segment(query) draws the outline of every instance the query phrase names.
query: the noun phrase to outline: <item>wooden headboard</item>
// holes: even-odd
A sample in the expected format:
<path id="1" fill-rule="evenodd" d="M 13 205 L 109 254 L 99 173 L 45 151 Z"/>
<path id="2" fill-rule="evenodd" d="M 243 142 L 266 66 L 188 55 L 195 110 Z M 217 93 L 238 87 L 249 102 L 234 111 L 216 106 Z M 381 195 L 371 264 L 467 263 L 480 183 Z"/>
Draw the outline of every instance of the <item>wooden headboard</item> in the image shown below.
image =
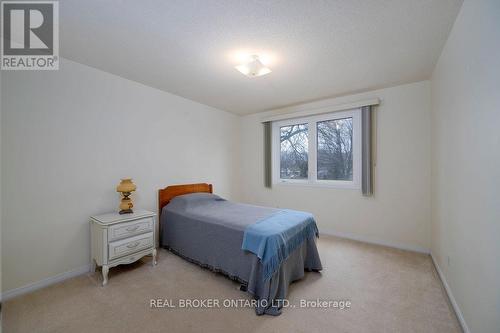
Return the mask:
<path id="1" fill-rule="evenodd" d="M 209 193 L 213 193 L 213 189 L 212 184 L 202 183 L 195 184 L 189 184 L 168 186 L 168 187 L 159 190 L 158 195 L 159 204 L 158 205 L 159 212 L 158 216 L 160 219 L 163 207 L 169 203 L 174 197 L 185 194 L 202 192 Z"/>

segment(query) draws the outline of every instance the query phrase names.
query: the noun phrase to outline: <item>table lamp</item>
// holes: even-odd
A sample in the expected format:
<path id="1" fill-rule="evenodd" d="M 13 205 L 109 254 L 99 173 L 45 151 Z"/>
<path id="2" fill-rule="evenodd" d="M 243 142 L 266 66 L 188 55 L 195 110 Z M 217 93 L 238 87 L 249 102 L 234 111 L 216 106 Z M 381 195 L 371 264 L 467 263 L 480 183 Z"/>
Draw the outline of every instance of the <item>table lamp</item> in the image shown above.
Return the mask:
<path id="1" fill-rule="evenodd" d="M 119 214 L 128 214 L 133 213 L 133 205 L 132 201 L 130 197 L 128 197 L 132 194 L 130 193 L 136 190 L 136 185 L 133 183 L 131 178 L 123 178 L 120 183 L 117 187 L 116 190 L 121 193 L 123 197 L 122 196 L 121 202 L 119 207 L 120 209 Z"/>

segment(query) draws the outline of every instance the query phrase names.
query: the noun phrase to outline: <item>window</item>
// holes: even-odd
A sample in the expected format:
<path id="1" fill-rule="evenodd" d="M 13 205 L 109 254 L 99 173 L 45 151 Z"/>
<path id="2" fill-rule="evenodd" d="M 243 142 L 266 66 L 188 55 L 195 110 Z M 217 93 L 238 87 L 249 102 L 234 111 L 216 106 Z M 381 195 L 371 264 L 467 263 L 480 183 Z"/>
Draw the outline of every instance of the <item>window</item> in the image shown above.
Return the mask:
<path id="1" fill-rule="evenodd" d="M 308 179 L 308 124 L 299 124 L 280 127 L 280 179 Z"/>
<path id="2" fill-rule="evenodd" d="M 353 188 L 359 188 L 361 168 L 360 109 L 341 112 L 337 112 L 302 118 L 273 122 L 273 182 L 285 184 L 299 184 Z"/>
<path id="3" fill-rule="evenodd" d="M 352 171 L 353 163 L 353 148 L 352 144 L 353 138 L 353 127 L 352 129 L 353 117 L 340 119 L 317 122 L 317 179 L 328 180 L 341 180 L 352 181 L 353 177 Z"/>

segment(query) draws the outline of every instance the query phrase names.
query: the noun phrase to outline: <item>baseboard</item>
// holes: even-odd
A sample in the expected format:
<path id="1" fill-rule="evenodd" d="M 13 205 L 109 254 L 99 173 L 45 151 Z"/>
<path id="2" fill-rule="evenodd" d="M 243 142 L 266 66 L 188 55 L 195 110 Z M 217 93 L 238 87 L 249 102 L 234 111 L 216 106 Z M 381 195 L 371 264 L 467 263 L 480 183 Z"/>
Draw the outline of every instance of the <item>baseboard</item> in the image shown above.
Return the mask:
<path id="1" fill-rule="evenodd" d="M 383 240 L 362 236 L 356 234 L 340 232 L 328 230 L 321 229 L 319 234 L 323 234 L 353 240 L 367 243 L 389 247 L 403 250 L 421 253 L 426 254 L 430 254 L 430 249 L 418 246 L 405 244 Z"/>
<path id="2" fill-rule="evenodd" d="M 73 270 L 56 275 L 27 285 L 10 290 L 1 293 L 0 297 L 0 301 L 3 302 L 9 299 L 34 291 L 71 278 L 84 274 L 90 271 L 90 264 L 82 266 Z"/>
<path id="3" fill-rule="evenodd" d="M 470 331 L 466 323 L 462 312 L 459 307 L 445 278 L 445 277 L 438 264 L 431 252 L 430 256 L 438 274 L 441 280 L 449 299 L 452 306 L 458 319 L 464 333 L 470 333 Z"/>

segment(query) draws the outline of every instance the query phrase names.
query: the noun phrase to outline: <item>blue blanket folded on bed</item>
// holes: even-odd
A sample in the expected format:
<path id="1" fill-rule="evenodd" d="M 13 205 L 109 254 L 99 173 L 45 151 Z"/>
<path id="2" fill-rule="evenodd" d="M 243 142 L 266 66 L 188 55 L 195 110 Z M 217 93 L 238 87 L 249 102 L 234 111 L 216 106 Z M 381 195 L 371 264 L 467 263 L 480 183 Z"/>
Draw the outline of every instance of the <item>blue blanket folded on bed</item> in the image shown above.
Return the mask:
<path id="1" fill-rule="evenodd" d="M 311 237 L 318 236 L 318 230 L 313 215 L 305 212 L 290 210 L 282 210 L 274 214 L 258 221 L 246 227 L 242 245 L 242 249 L 254 253 L 261 260 L 263 267 L 263 280 L 269 279 L 279 267 L 284 260 L 307 239 Z"/>

